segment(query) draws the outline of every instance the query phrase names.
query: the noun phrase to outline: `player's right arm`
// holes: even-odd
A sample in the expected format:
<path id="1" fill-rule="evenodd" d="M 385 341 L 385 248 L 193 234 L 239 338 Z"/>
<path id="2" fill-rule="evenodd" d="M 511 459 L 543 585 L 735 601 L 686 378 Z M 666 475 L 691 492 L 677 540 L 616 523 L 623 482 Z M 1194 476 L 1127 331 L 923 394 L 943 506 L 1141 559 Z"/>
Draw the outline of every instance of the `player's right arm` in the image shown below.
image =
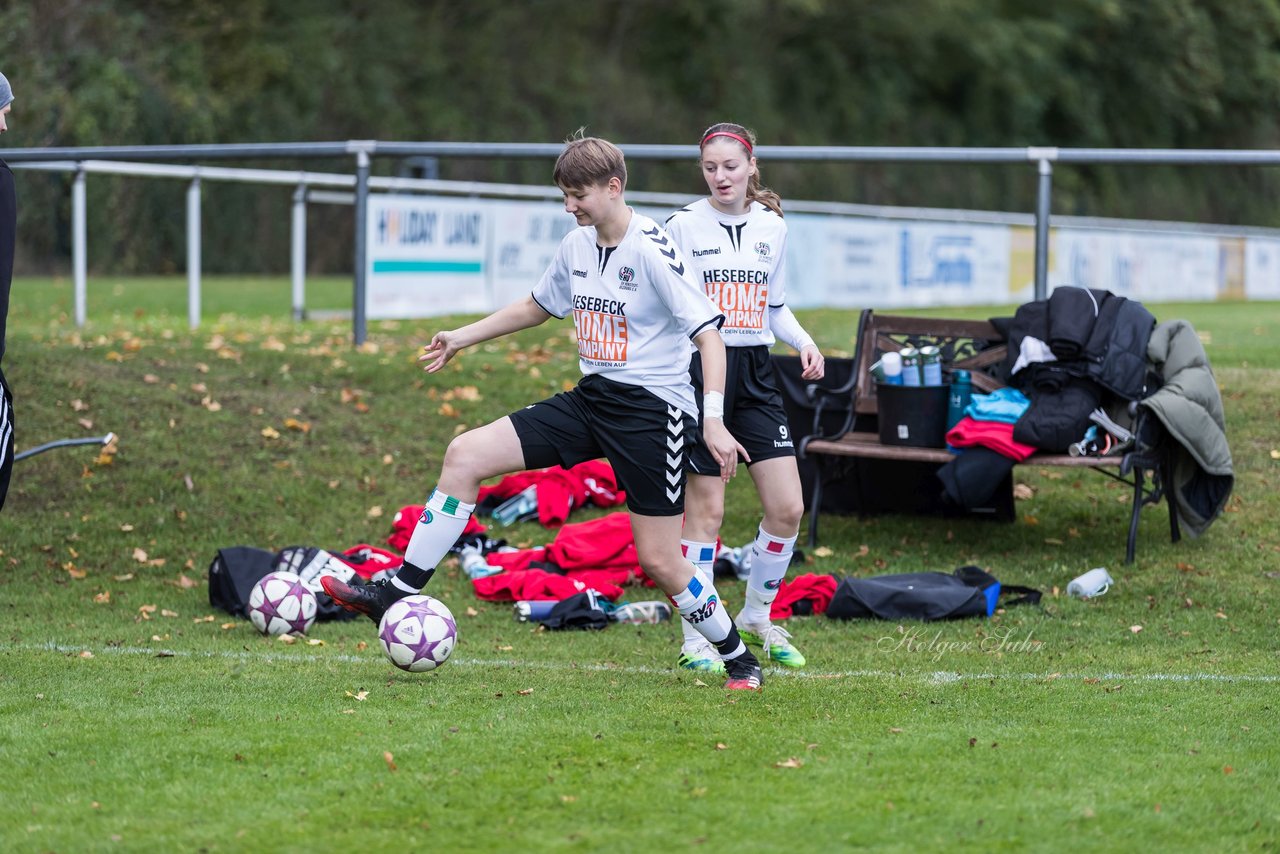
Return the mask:
<path id="1" fill-rule="evenodd" d="M 426 372 L 433 373 L 444 367 L 460 349 L 541 324 L 551 317 L 530 295 L 506 306 L 480 320 L 460 328 L 436 333 L 429 344 L 423 347 L 424 353 L 418 359 Z"/>

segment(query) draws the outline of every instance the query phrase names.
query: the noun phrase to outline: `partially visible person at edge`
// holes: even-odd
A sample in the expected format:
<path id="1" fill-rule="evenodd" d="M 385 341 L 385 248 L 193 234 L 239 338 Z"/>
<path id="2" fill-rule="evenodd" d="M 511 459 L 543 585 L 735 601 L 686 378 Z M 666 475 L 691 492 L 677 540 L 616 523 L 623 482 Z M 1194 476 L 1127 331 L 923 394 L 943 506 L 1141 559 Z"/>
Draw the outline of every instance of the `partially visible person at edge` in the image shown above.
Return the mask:
<path id="1" fill-rule="evenodd" d="M 745 642 L 762 647 L 766 658 L 786 667 L 802 667 L 806 661 L 786 630 L 770 622 L 770 609 L 791 560 L 804 507 L 794 445 L 769 354 L 776 337 L 800 352 L 803 379 L 816 381 L 824 377 L 824 357 L 786 304 L 786 230 L 779 195 L 761 185 L 753 132 L 739 124 L 723 123 L 710 126 L 701 137 L 700 166 L 710 194 L 671 215 L 666 228 L 683 251 L 706 294 L 727 318 L 721 329 L 727 352 L 723 423 L 746 450 L 745 460 L 763 506 L 763 517 L 750 550 L 745 604 L 734 620 Z M 703 581 L 710 584 L 724 510 L 725 486 L 715 460 L 700 446 L 691 451 L 682 547 Z M 689 669 L 719 672 L 725 667 L 715 648 L 685 626 L 679 665 Z M 703 368 L 700 354 L 693 353 L 691 371 L 695 389 L 702 392 Z"/>
<path id="2" fill-rule="evenodd" d="M 3 509 L 11 478 L 15 447 L 14 438 L 13 400 L 11 391 L 3 372 L 3 362 L 16 238 L 16 223 L 17 203 L 13 174 L 7 163 L 0 159 L 0 509 Z M 6 132 L 8 119 L 14 97 L 10 83 L 4 74 L 0 72 L 0 133 Z"/>
<path id="3" fill-rule="evenodd" d="M 724 397 L 725 348 L 718 329 L 723 318 L 686 271 L 685 261 L 660 225 L 629 207 L 624 198 L 627 170 L 621 150 L 603 139 L 578 136 L 564 145 L 552 175 L 579 227 L 566 234 L 547 270 L 529 295 L 468 326 L 436 333 L 419 359 L 429 373 L 439 371 L 462 349 L 555 319 L 573 315 L 583 377 L 575 387 L 455 437 L 448 446 L 439 478 L 405 550 L 404 564 L 392 578 L 365 585 L 349 584 L 329 575 L 322 578 L 323 589 L 339 604 L 378 620 L 394 601 L 422 590 L 467 523 L 484 479 L 511 472 L 557 465 L 567 467 L 603 456 L 610 462 L 625 493 L 639 562 L 646 574 L 671 598 L 689 629 L 717 650 L 724 662 L 727 690 L 759 690 L 763 676 L 757 659 L 743 643 L 709 576 L 703 583 L 678 546 L 685 501 L 685 456 L 698 432 L 696 412 L 705 410 L 701 439 L 722 478 L 731 478 L 741 449 L 718 416 Z M 687 349 L 692 341 L 706 366 L 700 394 L 695 395 L 688 373 Z"/>

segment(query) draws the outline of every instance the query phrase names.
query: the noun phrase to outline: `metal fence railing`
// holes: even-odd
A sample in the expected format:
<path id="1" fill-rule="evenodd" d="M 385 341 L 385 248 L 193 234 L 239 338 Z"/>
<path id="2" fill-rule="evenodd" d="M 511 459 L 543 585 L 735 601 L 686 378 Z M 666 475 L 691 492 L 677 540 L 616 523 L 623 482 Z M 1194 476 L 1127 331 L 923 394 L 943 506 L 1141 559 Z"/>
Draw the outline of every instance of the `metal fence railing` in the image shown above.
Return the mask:
<path id="1" fill-rule="evenodd" d="M 556 158 L 563 147 L 557 143 L 386 142 L 374 140 L 351 140 L 343 142 L 70 147 L 2 150 L 0 155 L 16 167 L 73 171 L 73 277 L 76 289 L 76 323 L 83 325 L 86 269 L 84 223 L 86 174 L 93 172 L 187 179 L 189 320 L 192 326 L 199 324 L 199 205 L 201 180 L 231 180 L 296 186 L 291 259 L 295 313 L 299 307 L 305 233 L 305 200 L 312 187 L 353 192 L 355 233 L 353 299 L 353 340 L 359 346 L 367 336 L 365 222 L 369 189 L 397 189 L 444 193 L 452 182 L 370 176 L 372 157 Z M 1035 166 L 1037 177 L 1034 260 L 1034 293 L 1038 300 L 1047 295 L 1050 206 L 1054 164 L 1280 166 L 1280 150 L 1074 149 L 1050 147 L 987 148 L 805 146 L 759 146 L 755 153 L 769 161 L 876 163 L 1003 164 Z M 321 159 L 354 159 L 353 174 L 175 165 L 157 162 L 262 159 Z M 698 148 L 690 145 L 621 145 L 628 159 L 694 160 Z"/>

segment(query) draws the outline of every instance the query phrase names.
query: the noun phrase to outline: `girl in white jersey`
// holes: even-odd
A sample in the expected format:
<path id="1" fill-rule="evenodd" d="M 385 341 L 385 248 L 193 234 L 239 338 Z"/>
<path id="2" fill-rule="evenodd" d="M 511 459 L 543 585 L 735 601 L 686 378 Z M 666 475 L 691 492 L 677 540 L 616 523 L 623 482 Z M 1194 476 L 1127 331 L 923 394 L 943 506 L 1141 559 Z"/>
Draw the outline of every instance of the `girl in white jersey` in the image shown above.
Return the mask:
<path id="1" fill-rule="evenodd" d="M 602 456 L 610 461 L 626 495 L 639 564 L 674 603 L 686 623 L 724 658 L 730 689 L 759 689 L 762 680 L 759 662 L 746 648 L 710 580 L 700 578 L 678 546 L 684 502 L 686 456 L 696 443 L 699 409 L 703 410 L 702 446 L 727 481 L 734 473 L 740 447 L 717 414 L 723 407 L 725 351 L 718 329 L 723 318 L 689 276 L 683 257 L 658 223 L 628 208 L 623 197 L 627 171 L 621 150 L 604 140 L 579 137 L 569 141 L 557 161 L 553 179 L 564 192 L 565 208 L 581 226 L 568 234 L 531 295 L 463 328 L 437 333 L 419 360 L 433 374 L 465 347 L 573 314 L 584 378 L 574 388 L 456 437 L 447 448 L 440 477 L 406 548 L 404 566 L 388 581 L 354 586 L 327 575 L 321 583 L 338 604 L 378 620 L 392 602 L 422 590 L 472 514 L 482 480 L 511 472 L 560 465 L 566 468 Z M 672 353 L 685 353 L 691 342 L 701 356 L 706 377 L 696 398 L 685 359 L 672 360 Z"/>
<path id="2" fill-rule="evenodd" d="M 766 657 L 784 666 L 803 667 L 805 658 L 790 640 L 790 634 L 770 621 L 770 609 L 791 559 L 804 508 L 793 442 L 768 351 L 777 337 L 800 352 L 803 379 L 820 380 L 824 374 L 824 357 L 785 304 L 785 257 L 787 230 L 777 194 L 761 186 L 753 133 L 739 124 L 721 123 L 710 127 L 701 138 L 701 168 L 711 195 L 680 210 L 667 220 L 667 229 L 683 251 L 706 294 L 727 318 L 721 329 L 728 355 L 724 423 L 747 450 L 744 456 L 765 511 L 753 545 L 744 607 L 735 620 L 746 642 L 763 647 Z M 704 581 L 712 579 L 717 540 L 724 513 L 724 481 L 718 477 L 714 459 L 697 450 L 690 454 L 690 472 L 682 547 Z M 720 671 L 724 665 L 716 649 L 699 635 L 686 629 L 679 664 L 690 669 Z M 713 380 L 699 354 L 694 354 L 691 372 L 696 387 Z"/>

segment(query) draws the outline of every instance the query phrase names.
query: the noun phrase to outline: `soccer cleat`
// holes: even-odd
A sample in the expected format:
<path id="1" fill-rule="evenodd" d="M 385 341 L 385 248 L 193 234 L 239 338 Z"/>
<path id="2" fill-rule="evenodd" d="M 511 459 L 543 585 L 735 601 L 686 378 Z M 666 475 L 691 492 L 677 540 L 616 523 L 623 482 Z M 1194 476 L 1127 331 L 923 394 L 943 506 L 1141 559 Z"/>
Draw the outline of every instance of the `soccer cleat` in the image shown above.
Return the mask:
<path id="1" fill-rule="evenodd" d="M 743 622 L 740 616 L 737 624 L 740 635 L 744 642 L 763 648 L 766 659 L 786 667 L 799 668 L 806 664 L 806 658 L 790 641 L 791 636 L 788 631 L 769 622 L 755 624 Z"/>
<path id="2" fill-rule="evenodd" d="M 726 672 L 725 665 L 716 649 L 706 639 L 700 639 L 696 642 L 685 642 L 677 662 L 679 667 L 696 671 L 722 674 Z"/>
<path id="3" fill-rule="evenodd" d="M 724 686 L 725 690 L 760 690 L 763 680 L 762 670 L 757 659 L 748 651 L 738 656 L 724 661 L 724 666 L 729 677 Z"/>
<path id="4" fill-rule="evenodd" d="M 669 603 L 654 600 L 620 604 L 609 615 L 612 622 L 631 624 L 653 624 L 671 619 L 672 609 Z"/>
<path id="5" fill-rule="evenodd" d="M 385 579 L 364 584 L 351 585 L 334 576 L 325 575 L 321 577 L 321 584 L 324 590 L 335 602 L 346 610 L 365 614 L 377 624 L 393 602 L 414 594 L 393 585 L 389 579 Z"/>

